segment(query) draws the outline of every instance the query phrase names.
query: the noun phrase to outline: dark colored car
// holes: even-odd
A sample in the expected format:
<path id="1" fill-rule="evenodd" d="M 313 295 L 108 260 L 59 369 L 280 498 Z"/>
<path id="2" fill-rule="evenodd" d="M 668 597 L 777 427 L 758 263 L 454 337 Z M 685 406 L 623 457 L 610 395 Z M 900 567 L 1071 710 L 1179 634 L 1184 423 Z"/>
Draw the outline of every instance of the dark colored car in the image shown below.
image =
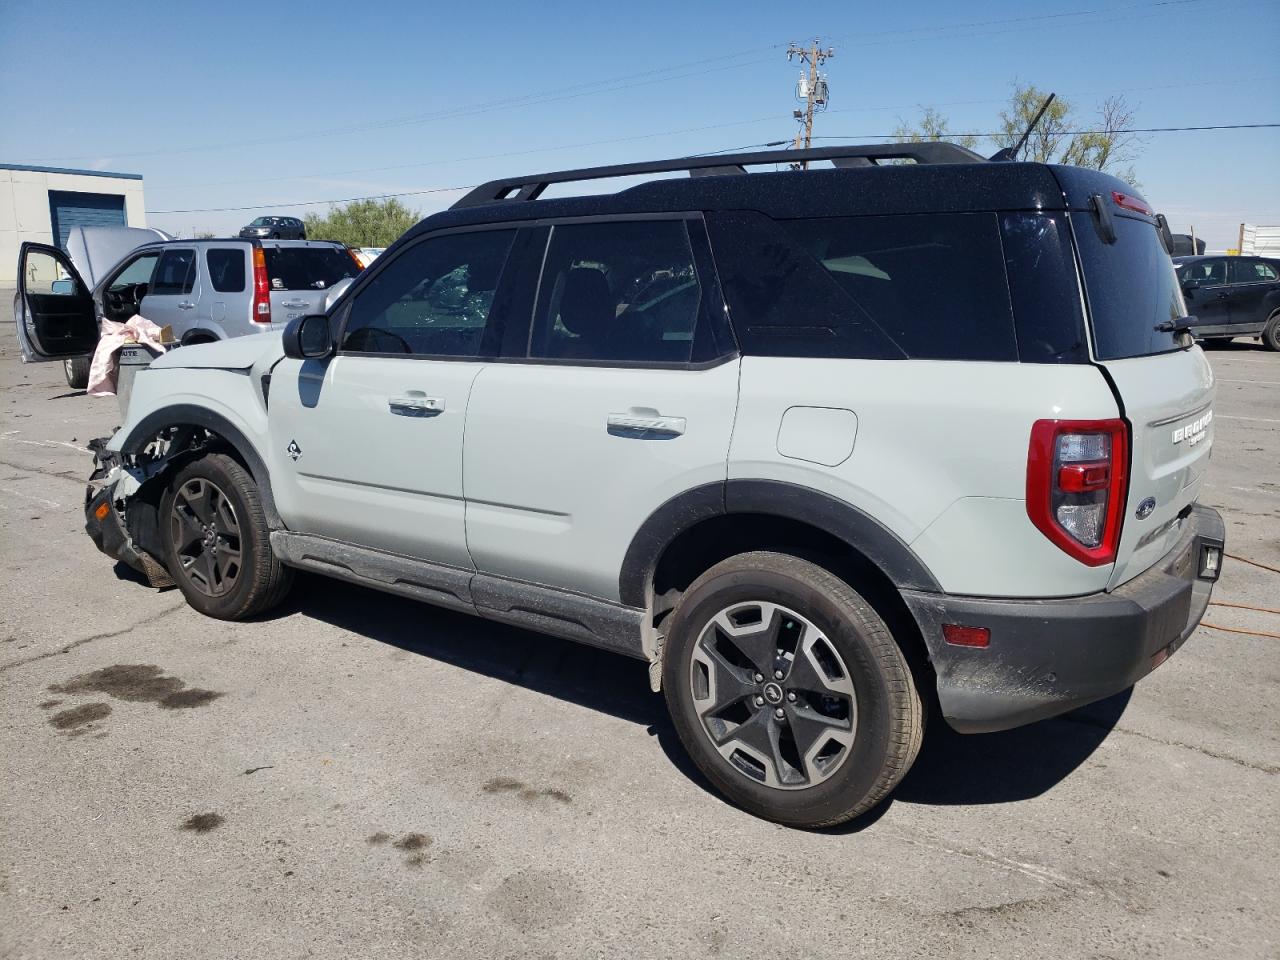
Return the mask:
<path id="1" fill-rule="evenodd" d="M 275 216 L 264 216 L 257 218 L 240 230 L 239 237 L 249 239 L 287 239 L 306 240 L 305 226 L 299 218 Z"/>
<path id="2" fill-rule="evenodd" d="M 1206 243 L 1203 239 L 1194 237 L 1188 234 L 1176 234 L 1172 234 L 1173 243 L 1170 255 L 1177 257 L 1199 255 L 1205 254 Z"/>
<path id="3" fill-rule="evenodd" d="M 1207 343 L 1226 341 L 1238 336 L 1259 338 L 1268 349 L 1280 351 L 1280 260 L 1249 256 L 1188 256 L 1173 259 L 1188 311 L 1197 321 L 1192 330 L 1196 337 Z"/>

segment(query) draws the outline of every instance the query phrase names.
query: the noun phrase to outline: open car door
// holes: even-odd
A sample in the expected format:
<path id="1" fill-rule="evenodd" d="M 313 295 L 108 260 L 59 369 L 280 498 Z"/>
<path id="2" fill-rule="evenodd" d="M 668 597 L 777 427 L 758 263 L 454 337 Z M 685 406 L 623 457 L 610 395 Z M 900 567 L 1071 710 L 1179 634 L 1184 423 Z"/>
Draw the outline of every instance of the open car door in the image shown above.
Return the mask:
<path id="1" fill-rule="evenodd" d="M 18 261 L 17 297 L 15 303 L 15 324 L 24 362 L 61 360 L 90 355 L 96 347 L 99 333 L 95 309 L 90 290 L 65 252 L 53 246 L 25 241 L 21 246 Z"/>

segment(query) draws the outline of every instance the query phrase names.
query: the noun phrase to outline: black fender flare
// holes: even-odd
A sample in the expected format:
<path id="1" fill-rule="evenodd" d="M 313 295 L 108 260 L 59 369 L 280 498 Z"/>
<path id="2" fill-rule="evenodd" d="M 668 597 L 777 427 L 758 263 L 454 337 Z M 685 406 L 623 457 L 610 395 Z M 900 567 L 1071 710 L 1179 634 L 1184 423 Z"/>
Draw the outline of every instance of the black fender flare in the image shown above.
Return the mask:
<path id="1" fill-rule="evenodd" d="M 271 487 L 269 471 L 255 447 L 234 424 L 220 414 L 193 404 L 176 404 L 153 411 L 132 427 L 121 444 L 121 453 L 135 454 L 162 429 L 174 426 L 197 426 L 216 434 L 232 447 L 245 463 L 258 486 L 268 524 L 271 529 L 283 529 L 283 524 L 275 505 Z"/>
<path id="2" fill-rule="evenodd" d="M 940 593 L 942 589 L 927 567 L 903 540 L 869 514 L 838 498 L 792 483 L 771 480 L 735 479 L 694 487 L 669 500 L 652 513 L 632 539 L 624 558 L 619 577 L 619 593 L 622 604 L 643 608 L 647 601 L 647 589 L 662 553 L 677 536 L 705 519 L 728 514 L 761 514 L 795 520 L 826 531 L 859 552 L 880 569 L 898 589 Z"/>

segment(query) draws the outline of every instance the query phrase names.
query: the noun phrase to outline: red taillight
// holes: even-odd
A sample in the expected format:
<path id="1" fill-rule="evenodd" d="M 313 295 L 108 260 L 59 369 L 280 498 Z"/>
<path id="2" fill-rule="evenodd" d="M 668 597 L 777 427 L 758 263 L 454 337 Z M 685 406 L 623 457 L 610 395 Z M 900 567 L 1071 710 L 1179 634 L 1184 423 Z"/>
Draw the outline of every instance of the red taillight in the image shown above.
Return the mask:
<path id="1" fill-rule="evenodd" d="M 1114 190 L 1111 195 L 1113 201 L 1118 207 L 1140 213 L 1147 216 L 1154 216 L 1153 211 L 1141 200 L 1137 198 Z"/>
<path id="2" fill-rule="evenodd" d="M 1119 539 L 1127 486 L 1128 452 L 1128 426 L 1122 419 L 1101 420 L 1039 420 L 1032 426 L 1027 467 L 1027 512 L 1034 525 L 1060 549 L 1089 566 L 1097 566 L 1114 561 Z"/>
<path id="3" fill-rule="evenodd" d="M 264 250 L 260 247 L 254 247 L 252 257 L 253 261 L 254 295 L 252 321 L 259 323 L 271 323 L 270 283 L 268 276 Z"/>

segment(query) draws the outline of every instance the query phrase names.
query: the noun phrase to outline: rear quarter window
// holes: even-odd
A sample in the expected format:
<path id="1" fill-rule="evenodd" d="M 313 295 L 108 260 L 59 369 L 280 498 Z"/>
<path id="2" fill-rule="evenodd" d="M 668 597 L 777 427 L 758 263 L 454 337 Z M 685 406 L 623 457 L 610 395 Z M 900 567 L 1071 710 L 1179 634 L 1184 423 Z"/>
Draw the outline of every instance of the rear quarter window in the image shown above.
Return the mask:
<path id="1" fill-rule="evenodd" d="M 206 250 L 206 264 L 211 284 L 216 292 L 243 292 L 246 288 L 246 249 L 237 247 L 235 248 L 210 248 Z"/>
<path id="2" fill-rule="evenodd" d="M 1083 271 L 1096 357 L 1102 361 L 1154 355 L 1181 349 L 1172 331 L 1157 331 L 1159 324 L 1185 316 L 1186 310 L 1174 267 L 1160 240 L 1156 227 L 1147 221 L 1125 216 L 1113 216 L 1116 238 L 1114 243 L 1105 243 L 1087 211 L 1072 214 L 1074 233 Z"/>
<path id="3" fill-rule="evenodd" d="M 357 264 L 347 252 L 334 247 L 300 247 L 265 247 L 264 254 L 270 284 L 272 291 L 327 289 L 343 279 L 355 277 L 359 271 Z"/>

